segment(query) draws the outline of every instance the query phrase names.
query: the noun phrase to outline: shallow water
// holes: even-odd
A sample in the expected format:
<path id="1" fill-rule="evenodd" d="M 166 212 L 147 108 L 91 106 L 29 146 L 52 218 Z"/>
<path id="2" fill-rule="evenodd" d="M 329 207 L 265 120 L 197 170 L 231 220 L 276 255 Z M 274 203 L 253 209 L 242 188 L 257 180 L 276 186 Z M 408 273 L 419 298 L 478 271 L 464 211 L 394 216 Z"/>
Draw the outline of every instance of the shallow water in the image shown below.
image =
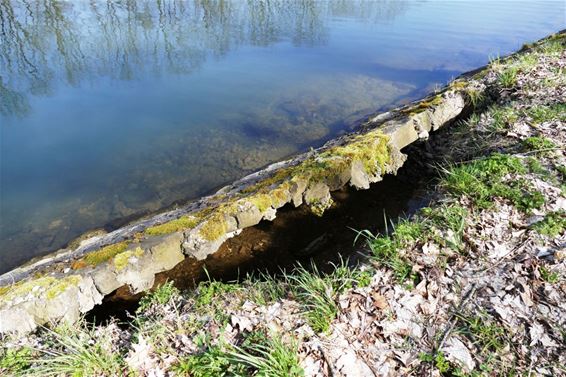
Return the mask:
<path id="1" fill-rule="evenodd" d="M 0 0 L 0 274 L 32 257 L 58 248 L 87 230 L 104 227 L 208 193 L 226 183 L 274 161 L 315 146 L 355 125 L 355 121 L 370 113 L 419 96 L 460 73 L 487 63 L 490 57 L 506 54 L 565 26 L 565 2 L 465 1 L 333 1 L 323 2 L 291 1 L 120 1 L 76 1 L 72 2 Z"/>

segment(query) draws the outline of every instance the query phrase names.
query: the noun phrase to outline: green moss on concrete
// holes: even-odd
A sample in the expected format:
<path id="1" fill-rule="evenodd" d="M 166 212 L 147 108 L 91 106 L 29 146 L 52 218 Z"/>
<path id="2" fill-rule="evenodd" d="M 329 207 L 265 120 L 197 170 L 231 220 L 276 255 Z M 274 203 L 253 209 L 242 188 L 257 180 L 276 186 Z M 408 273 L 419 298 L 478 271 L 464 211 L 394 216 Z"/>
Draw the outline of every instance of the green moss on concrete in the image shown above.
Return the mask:
<path id="1" fill-rule="evenodd" d="M 339 147 L 335 150 L 330 152 L 336 155 L 346 159 L 351 163 L 358 161 L 362 162 L 367 173 L 372 175 L 381 174 L 385 171 L 386 165 L 390 162 L 389 137 L 380 132 L 375 132 L 357 138 L 354 142 L 345 146 Z"/>
<path id="2" fill-rule="evenodd" d="M 442 95 L 440 94 L 430 98 L 426 99 L 402 111 L 404 113 L 408 115 L 415 115 L 425 111 L 435 106 L 442 104 L 443 100 Z"/>
<path id="3" fill-rule="evenodd" d="M 47 289 L 46 294 L 47 299 L 52 299 L 56 298 L 59 294 L 63 293 L 65 290 L 71 286 L 77 286 L 81 280 L 81 277 L 77 275 L 72 275 L 62 279 L 58 279 L 57 282 L 52 285 Z"/>
<path id="4" fill-rule="evenodd" d="M 333 203 L 332 199 L 328 200 L 330 201 L 324 202 L 317 200 L 309 204 L 310 209 L 313 214 L 319 217 L 322 217 L 326 209 L 328 209 Z"/>
<path id="5" fill-rule="evenodd" d="M 43 276 L 29 280 L 21 281 L 10 286 L 4 287 L 0 290 L 0 296 L 3 301 L 9 301 L 17 297 L 24 297 L 30 294 L 36 297 L 40 297 L 44 292 L 47 299 L 53 299 L 63 292 L 69 287 L 78 285 L 81 279 L 80 275 L 71 275 L 61 278 L 57 278 L 53 276 Z"/>
<path id="6" fill-rule="evenodd" d="M 82 258 L 72 263 L 72 268 L 76 270 L 89 266 L 95 266 L 107 261 L 111 259 L 118 254 L 124 251 L 129 246 L 129 241 L 123 241 L 118 243 L 106 246 L 98 250 L 90 252 Z"/>
<path id="7" fill-rule="evenodd" d="M 260 193 L 249 197 L 248 200 L 249 201 L 257 207 L 259 211 L 263 213 L 264 212 L 269 208 L 271 207 L 272 203 L 272 199 L 270 195 L 262 193 Z"/>
<path id="8" fill-rule="evenodd" d="M 150 227 L 145 230 L 145 234 L 153 236 L 168 234 L 183 230 L 192 229 L 202 220 L 195 216 L 187 215 L 189 216 L 183 216 L 177 219 L 158 225 Z"/>
<path id="9" fill-rule="evenodd" d="M 206 240 L 210 241 L 214 241 L 218 239 L 227 233 L 227 225 L 224 213 L 215 213 L 205 220 L 205 221 L 199 232 L 200 235 Z"/>
<path id="10" fill-rule="evenodd" d="M 269 189 L 270 187 L 280 183 L 292 176 L 293 171 L 294 167 L 290 167 L 288 168 L 284 168 L 280 169 L 271 176 L 260 181 L 241 190 L 241 194 L 246 194 L 255 193 L 260 191 Z"/>
<path id="11" fill-rule="evenodd" d="M 113 262 L 116 269 L 118 271 L 125 269 L 128 264 L 131 257 L 135 257 L 139 258 L 140 257 L 144 254 L 144 250 L 140 247 L 137 247 L 137 248 L 124 251 L 124 252 L 117 254 L 114 258 Z"/>

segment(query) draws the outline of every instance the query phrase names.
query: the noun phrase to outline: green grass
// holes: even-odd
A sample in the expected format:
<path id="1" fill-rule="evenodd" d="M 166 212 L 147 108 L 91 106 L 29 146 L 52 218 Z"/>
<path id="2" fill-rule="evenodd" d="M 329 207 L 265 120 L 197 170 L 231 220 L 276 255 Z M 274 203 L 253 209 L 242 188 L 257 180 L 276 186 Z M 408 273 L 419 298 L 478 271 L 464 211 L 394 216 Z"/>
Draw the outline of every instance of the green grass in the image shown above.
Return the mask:
<path id="1" fill-rule="evenodd" d="M 392 270 L 395 278 L 398 282 L 404 282 L 408 280 L 413 280 L 414 276 L 412 269 L 412 264 L 405 258 L 400 255 L 400 251 L 403 250 L 403 242 L 393 236 L 385 235 L 374 235 L 370 232 L 366 230 L 359 233 L 360 235 L 366 238 L 368 247 L 369 247 L 372 253 L 371 258 L 380 265 Z M 403 235 L 407 238 L 407 233 Z"/>
<path id="2" fill-rule="evenodd" d="M 517 78 L 518 68 L 514 66 L 509 66 L 505 68 L 499 73 L 498 78 L 499 79 L 497 79 L 500 86 L 504 88 L 509 88 L 513 87 L 516 83 L 517 82 Z"/>
<path id="3" fill-rule="evenodd" d="M 559 280 L 559 274 L 543 266 L 542 266 L 540 267 L 539 268 L 539 272 L 541 277 L 544 281 L 548 283 L 553 284 L 557 283 Z"/>
<path id="4" fill-rule="evenodd" d="M 144 311 L 148 309 L 154 305 L 163 305 L 170 301 L 172 297 L 177 296 L 180 294 L 179 290 L 175 287 L 172 281 L 171 282 L 167 282 L 156 289 L 154 291 L 147 294 L 140 300 L 138 309 L 136 310 L 139 312 Z"/>
<path id="5" fill-rule="evenodd" d="M 226 283 L 209 279 L 208 281 L 200 282 L 196 290 L 195 305 L 198 308 L 206 308 L 215 304 L 216 299 L 227 294 L 231 292 L 235 292 L 241 289 L 240 285 L 234 282 Z"/>
<path id="6" fill-rule="evenodd" d="M 505 328 L 497 324 L 495 320 L 485 311 L 481 311 L 477 313 L 468 315 L 457 314 L 458 321 L 454 331 L 465 336 L 478 348 L 480 356 L 484 356 L 489 353 L 497 353 L 504 349 L 508 343 L 506 336 L 507 332 Z"/>
<path id="7" fill-rule="evenodd" d="M 532 228 L 540 234 L 550 237 L 555 237 L 565 232 L 566 226 L 566 211 L 556 211 L 550 213 L 546 215 L 544 219 L 532 225 Z"/>
<path id="8" fill-rule="evenodd" d="M 500 132 L 508 129 L 511 125 L 517 121 L 519 117 L 516 111 L 513 107 L 509 106 L 502 107 L 500 106 L 492 106 L 488 111 L 491 116 L 492 120 L 488 128 L 493 132 Z"/>
<path id="9" fill-rule="evenodd" d="M 32 360 L 33 350 L 28 347 L 21 347 L 23 348 L 12 349 L 4 348 L 0 350 L 0 375 L 19 375 L 24 374 L 26 370 L 30 368 Z"/>
<path id="10" fill-rule="evenodd" d="M 539 60 L 536 54 L 532 54 L 526 53 L 528 54 L 523 54 L 518 57 L 516 61 L 516 65 L 521 71 L 528 72 L 532 70 L 537 65 Z"/>
<path id="11" fill-rule="evenodd" d="M 247 336 L 240 346 L 223 345 L 221 344 L 211 345 L 209 341 L 206 342 L 201 353 L 190 355 L 182 360 L 173 370 L 181 375 L 189 375 L 193 377 L 229 376 L 240 377 L 248 376 L 269 377 L 295 377 L 304 376 L 304 372 L 299 363 L 297 341 L 286 343 L 278 335 L 268 336 L 262 334 L 252 333 Z"/>
<path id="12" fill-rule="evenodd" d="M 562 42 L 558 40 L 553 40 L 548 42 L 547 42 L 541 47 L 542 51 L 545 55 L 554 55 L 561 54 L 565 49 L 565 44 Z"/>
<path id="13" fill-rule="evenodd" d="M 483 93 L 478 90 L 470 88 L 466 90 L 466 94 L 470 102 L 475 109 L 476 109 L 482 106 L 485 101 L 485 97 Z"/>
<path id="14" fill-rule="evenodd" d="M 527 157 L 525 161 L 529 171 L 534 174 L 540 175 L 540 176 L 544 177 L 548 177 L 549 175 L 549 171 L 543 167 L 540 161 L 533 157 Z"/>
<path id="15" fill-rule="evenodd" d="M 544 197 L 540 192 L 532 188 L 530 182 L 525 179 L 516 177 L 507 181 L 502 180 L 507 174 L 522 175 L 528 171 L 519 158 L 500 154 L 495 154 L 490 157 L 464 164 L 450 167 L 444 169 L 444 176 L 441 180 L 441 185 L 450 193 L 456 196 L 466 196 L 472 200 L 476 206 L 483 209 L 490 208 L 493 204 L 493 198 L 498 197 L 506 199 L 523 211 L 527 212 L 540 207 L 544 204 Z"/>
<path id="16" fill-rule="evenodd" d="M 549 139 L 542 137 L 530 137 L 522 141 L 523 150 L 528 151 L 537 152 L 543 155 L 548 155 L 551 150 L 557 149 L 557 145 Z"/>
<path id="17" fill-rule="evenodd" d="M 440 239 L 433 237 L 437 243 L 444 244 L 456 251 L 462 251 L 463 247 L 462 237 L 466 222 L 466 217 L 468 213 L 467 209 L 458 205 L 441 205 L 434 208 L 424 207 L 420 212 L 427 223 L 439 230 L 446 230 L 448 229 L 452 231 L 453 237 Z"/>
<path id="18" fill-rule="evenodd" d="M 395 239 L 403 245 L 411 244 L 417 241 L 422 238 L 423 234 L 426 230 L 426 227 L 424 223 L 419 221 L 416 219 L 401 219 L 394 227 L 394 231 Z"/>
<path id="19" fill-rule="evenodd" d="M 203 377 L 244 376 L 246 372 L 245 366 L 241 364 L 234 364 L 225 348 L 220 345 L 208 345 L 202 352 L 191 355 L 181 360 L 179 364 L 173 367 L 173 371 L 182 376 Z"/>
<path id="20" fill-rule="evenodd" d="M 34 366 L 24 374 L 32 376 L 55 376 L 66 375 L 76 377 L 102 375 L 125 375 L 127 369 L 123 357 L 119 352 L 113 351 L 111 341 L 108 335 L 103 333 L 97 333 L 95 329 L 89 329 L 83 321 L 73 325 L 62 325 L 54 330 L 45 330 L 52 344 L 48 349 L 38 349 L 39 356 L 33 359 Z"/>
<path id="21" fill-rule="evenodd" d="M 229 353 L 232 362 L 246 366 L 248 370 L 254 371 L 253 375 L 260 377 L 296 377 L 305 376 L 299 360 L 297 343 L 294 341 L 289 344 L 284 343 L 280 337 L 272 337 L 263 342 L 257 342 L 251 343 L 246 347 L 237 347 Z"/>
<path id="22" fill-rule="evenodd" d="M 546 106 L 536 106 L 532 107 L 525 111 L 525 114 L 533 120 L 533 122 L 538 124 L 550 121 L 566 121 L 566 104 L 562 103 Z"/>
<path id="23" fill-rule="evenodd" d="M 331 321 L 335 318 L 338 313 L 339 309 L 335 300 L 336 292 L 348 283 L 342 279 L 338 279 L 334 276 L 321 274 L 314 264 L 312 264 L 310 271 L 300 265 L 290 274 L 286 274 L 285 277 L 295 298 L 302 306 L 304 311 L 304 315 L 312 329 L 316 332 L 326 332 L 330 327 Z"/>
<path id="24" fill-rule="evenodd" d="M 258 276 L 248 275 L 242 284 L 249 299 L 260 305 L 267 305 L 277 301 L 286 296 L 286 289 L 285 285 L 278 277 L 270 275 L 266 273 L 259 273 Z"/>
<path id="25" fill-rule="evenodd" d="M 429 363 L 435 366 L 442 375 L 449 373 L 449 372 L 454 373 L 453 367 L 448 360 L 447 360 L 442 352 L 437 352 L 433 354 L 427 353 L 420 353 L 419 358 L 422 362 Z"/>

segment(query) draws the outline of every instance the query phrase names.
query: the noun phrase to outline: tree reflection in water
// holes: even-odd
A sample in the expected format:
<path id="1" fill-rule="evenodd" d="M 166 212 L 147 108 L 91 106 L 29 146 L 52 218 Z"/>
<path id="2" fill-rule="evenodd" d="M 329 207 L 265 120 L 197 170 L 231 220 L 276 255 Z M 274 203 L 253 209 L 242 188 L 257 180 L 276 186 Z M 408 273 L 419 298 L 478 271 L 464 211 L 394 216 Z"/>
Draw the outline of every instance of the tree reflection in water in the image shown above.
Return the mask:
<path id="1" fill-rule="evenodd" d="M 407 7 L 406 1 L 300 1 L 270 0 L 228 1 L 220 0 L 170 1 L 146 0 L 65 2 L 52 0 L 0 0 L 0 114 L 24 116 L 30 110 L 29 95 L 50 95 L 56 86 L 64 84 L 72 86 L 104 76 L 116 80 L 133 80 L 148 74 L 189 74 L 203 65 L 209 57 L 221 58 L 229 51 L 242 45 L 265 46 L 284 40 L 290 40 L 296 46 L 310 46 L 324 44 L 327 39 L 326 22 L 332 17 L 352 17 L 365 22 L 382 22 L 392 19 Z"/>

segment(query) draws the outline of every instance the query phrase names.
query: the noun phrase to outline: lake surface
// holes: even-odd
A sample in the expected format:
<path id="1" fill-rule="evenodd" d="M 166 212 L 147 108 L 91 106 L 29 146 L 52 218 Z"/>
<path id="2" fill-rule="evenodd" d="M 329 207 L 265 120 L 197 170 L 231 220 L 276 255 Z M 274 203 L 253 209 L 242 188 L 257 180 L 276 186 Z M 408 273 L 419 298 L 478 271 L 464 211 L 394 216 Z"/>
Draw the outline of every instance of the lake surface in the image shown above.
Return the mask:
<path id="1" fill-rule="evenodd" d="M 276 1 L 68 1 L 0 0 L 0 274 L 35 256 L 60 248 L 85 231 L 105 227 L 109 229 L 126 219 L 131 219 L 205 194 L 260 167 L 318 145 L 355 125 L 356 120 L 420 96 L 463 72 L 488 63 L 490 57 L 506 54 L 565 26 L 565 2 L 465 1 Z"/>

